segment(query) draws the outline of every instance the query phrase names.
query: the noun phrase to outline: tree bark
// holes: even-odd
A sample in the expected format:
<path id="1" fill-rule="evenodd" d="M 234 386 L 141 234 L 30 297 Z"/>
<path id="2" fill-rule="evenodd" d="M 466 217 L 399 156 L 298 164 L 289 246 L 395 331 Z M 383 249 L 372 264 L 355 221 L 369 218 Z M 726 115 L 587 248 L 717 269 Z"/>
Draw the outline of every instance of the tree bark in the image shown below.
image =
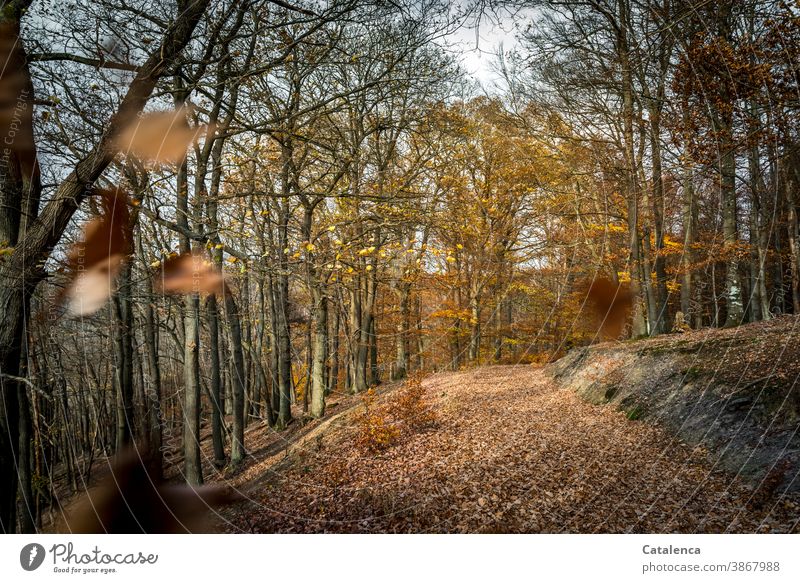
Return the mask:
<path id="1" fill-rule="evenodd" d="M 128 262 L 122 269 L 118 279 L 119 289 L 115 296 L 113 304 L 115 309 L 115 382 L 118 402 L 117 411 L 116 451 L 119 452 L 132 442 L 134 422 L 133 387 L 134 382 L 133 373 L 133 345 L 132 341 L 133 327 L 133 307 L 131 303 L 131 266 Z"/>
<path id="2" fill-rule="evenodd" d="M 393 380 L 399 380 L 403 379 L 407 376 L 409 367 L 409 344 L 408 331 L 410 319 L 410 305 L 409 301 L 410 291 L 410 285 L 401 282 L 397 289 L 398 302 L 399 306 L 398 321 L 396 328 L 396 349 L 395 364 L 393 372 Z"/>
<path id="3" fill-rule="evenodd" d="M 321 418 L 325 412 L 325 393 L 326 389 L 325 376 L 325 369 L 327 357 L 328 335 L 328 312 L 327 299 L 321 290 L 314 286 L 312 290 L 313 314 L 312 336 L 311 391 L 311 400 L 310 413 L 313 418 Z"/>
<path id="4" fill-rule="evenodd" d="M 211 354 L 211 382 L 212 420 L 212 442 L 214 454 L 214 464 L 218 467 L 224 467 L 226 460 L 224 445 L 223 418 L 221 405 L 222 399 L 222 389 L 219 338 L 219 316 L 216 296 L 212 294 L 206 300 L 206 311 L 209 328 L 209 346 Z"/>
<path id="5" fill-rule="evenodd" d="M 19 346 L 22 340 L 28 299 L 44 275 L 42 266 L 50 251 L 58 242 L 74 213 L 88 192 L 88 188 L 103 172 L 115 155 L 112 144 L 121 127 L 127 125 L 143 108 L 157 82 L 185 47 L 210 0 L 180 0 L 175 20 L 167 29 L 160 45 L 141 66 L 116 112 L 111 118 L 99 142 L 61 183 L 53 196 L 40 213 L 36 212 L 38 205 L 38 188 L 32 188 L 24 206 L 31 217 L 24 233 L 16 232 L 10 237 L 0 232 L 0 237 L 16 244 L 13 251 L 0 268 L 0 311 L 5 325 L 0 328 L 0 374 L 16 376 L 19 370 Z M 17 384 L 0 377 L 0 529 L 8 533 L 14 531 L 17 484 L 16 453 L 18 432 Z M 30 2 L 16 2 L 3 11 L 2 20 L 10 23 L 19 32 L 19 19 Z M 19 179 L 11 180 L 13 171 L 7 167 L 0 169 L 0 183 L 20 185 Z M 38 183 L 38 170 L 28 173 Z M 36 168 L 34 149 L 31 168 Z M 33 102 L 32 90 L 28 98 Z"/>
<path id="6" fill-rule="evenodd" d="M 693 295 L 693 274 L 695 231 L 697 207 L 695 197 L 693 168 L 688 164 L 684 171 L 683 190 L 683 226 L 684 234 L 682 264 L 681 309 L 687 322 L 691 321 L 690 315 L 694 313 L 696 308 L 692 305 Z M 697 306 L 697 311 L 701 308 Z"/>
<path id="7" fill-rule="evenodd" d="M 245 368 L 240 317 L 237 304 L 231 291 L 225 287 L 224 292 L 224 298 L 225 312 L 228 322 L 233 360 L 232 386 L 233 390 L 232 407 L 231 463 L 235 466 L 243 462 L 245 455 L 244 441 L 245 411 Z"/>

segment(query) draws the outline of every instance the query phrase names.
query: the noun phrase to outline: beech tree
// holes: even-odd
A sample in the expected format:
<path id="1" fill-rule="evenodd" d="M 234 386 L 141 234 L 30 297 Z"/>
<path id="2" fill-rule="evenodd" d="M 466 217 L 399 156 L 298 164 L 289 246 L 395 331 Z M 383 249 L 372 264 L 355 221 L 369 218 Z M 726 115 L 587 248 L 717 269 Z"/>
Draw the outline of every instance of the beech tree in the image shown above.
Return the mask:
<path id="1" fill-rule="evenodd" d="M 163 6 L 150 0 L 75 2 L 68 14 L 46 0 L 5 4 L 0 120 L 7 144 L 0 167 L 0 391 L 0 522 L 4 531 L 36 531 L 59 509 L 55 491 L 80 491 L 98 464 L 134 445 L 148 454 L 148 474 L 198 484 L 238 473 L 251 462 L 251 431 L 278 432 L 325 417 L 331 401 L 412 375 L 412 386 L 423 373 L 493 363 L 546 362 L 600 338 L 639 337 L 761 320 L 800 310 L 800 255 L 798 251 L 797 14 L 779 2 L 676 3 L 664 0 L 542 1 L 516 12 L 519 46 L 497 59 L 503 85 L 480 95 L 449 49 L 450 35 L 488 7 L 426 2 L 220 0 Z M 511 1 L 488 6 L 497 10 L 521 8 Z"/>

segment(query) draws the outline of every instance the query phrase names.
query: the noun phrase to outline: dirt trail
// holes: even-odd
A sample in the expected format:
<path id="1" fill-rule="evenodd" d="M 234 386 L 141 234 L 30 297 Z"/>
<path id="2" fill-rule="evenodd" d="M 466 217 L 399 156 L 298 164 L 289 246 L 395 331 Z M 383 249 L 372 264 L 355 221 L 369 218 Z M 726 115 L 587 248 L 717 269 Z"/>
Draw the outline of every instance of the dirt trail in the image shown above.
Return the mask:
<path id="1" fill-rule="evenodd" d="M 527 366 L 492 366 L 465 372 L 433 375 L 424 382 L 438 421 L 435 428 L 409 436 L 380 455 L 366 455 L 355 448 L 352 415 L 342 415 L 280 462 L 254 464 L 246 474 L 260 477 L 240 484 L 253 500 L 224 511 L 218 528 L 229 531 L 264 532 L 781 532 L 796 530 L 800 509 L 796 500 L 765 488 L 755 491 L 730 474 L 713 471 L 706 452 L 680 443 L 663 430 L 642 421 L 631 420 L 614 408 L 589 404 L 569 390 L 558 388 L 538 369 Z"/>

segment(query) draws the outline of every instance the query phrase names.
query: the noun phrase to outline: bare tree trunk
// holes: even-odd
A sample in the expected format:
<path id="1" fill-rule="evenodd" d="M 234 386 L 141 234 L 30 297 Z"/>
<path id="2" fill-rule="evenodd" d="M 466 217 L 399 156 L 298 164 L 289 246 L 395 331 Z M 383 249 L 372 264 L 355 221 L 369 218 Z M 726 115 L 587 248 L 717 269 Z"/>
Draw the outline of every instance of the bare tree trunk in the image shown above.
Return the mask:
<path id="1" fill-rule="evenodd" d="M 275 308 L 277 335 L 279 394 L 279 406 L 277 420 L 277 427 L 284 430 L 292 420 L 291 408 L 292 398 L 291 341 L 288 317 L 289 303 L 289 287 L 288 274 L 289 268 L 287 254 L 283 252 L 288 243 L 289 202 L 288 197 L 290 193 L 289 170 L 291 163 L 291 150 L 288 144 L 283 144 L 281 149 L 282 155 L 281 185 L 283 197 L 279 204 L 278 239 L 277 249 L 280 254 L 279 264 L 280 268 L 277 278 L 277 285 L 275 291 Z"/>
<path id="2" fill-rule="evenodd" d="M 749 307 L 750 321 L 758 321 L 769 318 L 769 310 L 764 314 L 762 296 L 763 281 L 761 278 L 763 271 L 762 257 L 764 257 L 764 253 L 761 247 L 762 242 L 760 222 L 761 209 L 760 200 L 760 164 L 757 143 L 750 147 L 748 159 L 749 165 L 749 175 L 751 198 L 751 207 L 749 213 L 750 273 L 750 282 Z"/>
<path id="3" fill-rule="evenodd" d="M 651 261 L 652 251 L 650 243 L 650 230 L 649 226 L 644 226 L 642 230 L 641 243 L 641 248 L 640 279 L 643 283 L 644 293 L 647 309 L 647 322 L 648 334 L 652 336 L 659 334 L 658 324 L 659 320 L 658 308 L 658 304 L 651 276 L 652 270 L 652 265 Z M 645 194 L 643 205 L 647 207 L 647 197 Z"/>
<path id="4" fill-rule="evenodd" d="M 116 452 L 122 451 L 125 446 L 131 443 L 133 435 L 134 420 L 133 393 L 133 349 L 132 345 L 133 323 L 133 311 L 130 298 L 131 290 L 131 267 L 129 263 L 122 268 L 119 278 L 119 289 L 113 302 L 115 310 L 115 382 L 118 400 L 117 417 Z"/>
<path id="5" fill-rule="evenodd" d="M 35 505 L 32 486 L 33 470 L 31 466 L 33 442 L 32 425 L 30 405 L 26 388 L 20 384 L 19 389 L 19 414 L 20 418 L 19 429 L 19 509 L 18 513 L 19 525 L 19 532 L 25 534 L 36 532 L 36 520 Z"/>
<path id="6" fill-rule="evenodd" d="M 313 307 L 312 320 L 313 324 L 312 331 L 312 341 L 311 352 L 312 356 L 311 371 L 311 404 L 310 413 L 312 417 L 319 418 L 323 416 L 325 411 L 325 367 L 327 358 L 328 332 L 328 314 L 327 299 L 322 291 L 315 285 L 312 289 L 312 297 Z"/>
<path id="7" fill-rule="evenodd" d="M 276 300 L 275 296 L 276 290 L 272 274 L 268 272 L 267 277 L 267 299 L 270 322 L 269 332 L 270 360 L 270 384 L 269 407 L 271 410 L 271 422 L 273 426 L 277 423 L 277 417 L 280 405 L 280 365 L 278 347 L 278 317 L 276 313 Z"/>
<path id="8" fill-rule="evenodd" d="M 396 351 L 395 364 L 393 372 L 393 380 L 400 380 L 407 376 L 409 365 L 409 357 L 408 348 L 409 342 L 408 335 L 408 331 L 410 319 L 410 306 L 409 302 L 410 290 L 410 286 L 405 283 L 401 283 L 397 289 L 398 300 L 399 308 L 398 321 L 396 328 Z"/>
<path id="9" fill-rule="evenodd" d="M 653 199 L 652 203 L 654 232 L 655 254 L 654 264 L 656 276 L 655 300 L 656 306 L 656 317 L 651 328 L 651 335 L 657 335 L 665 332 L 670 319 L 668 311 L 668 293 L 666 283 L 667 278 L 664 252 L 664 187 L 662 171 L 661 134 L 660 111 L 657 107 L 650 110 L 650 128 L 652 164 Z"/>
<path id="10" fill-rule="evenodd" d="M 498 298 L 492 316 L 492 320 L 494 327 L 494 346 L 493 361 L 498 362 L 502 359 L 503 337 L 503 312 L 505 300 L 500 294 L 500 290 L 498 288 L 495 292 L 495 297 Z"/>
<path id="11" fill-rule="evenodd" d="M 791 281 L 791 293 L 793 313 L 800 314 L 800 251 L 798 248 L 798 236 L 800 232 L 798 222 L 797 209 L 793 198 L 791 189 L 785 188 L 786 195 L 787 213 L 788 222 L 787 231 L 789 248 Z"/>
<path id="12" fill-rule="evenodd" d="M 161 397 L 162 390 L 161 383 L 161 369 L 158 356 L 159 345 L 155 311 L 153 305 L 152 283 L 150 278 L 144 277 L 143 290 L 146 301 L 144 308 L 144 332 L 150 376 L 150 389 L 147 393 L 148 407 L 148 442 L 149 452 L 152 457 L 156 478 L 160 478 L 163 466 L 162 412 Z M 142 253 L 141 240 L 140 241 L 140 254 Z"/>
<path id="13" fill-rule="evenodd" d="M 690 316 L 694 311 L 692 304 L 693 294 L 693 272 L 694 252 L 693 248 L 695 237 L 696 207 L 693 170 L 688 164 L 685 170 L 683 189 L 683 224 L 684 236 L 682 262 L 681 310 L 686 318 L 687 323 L 691 321 Z M 701 308 L 697 306 L 697 311 Z"/>
<path id="14" fill-rule="evenodd" d="M 184 398 L 182 415 L 183 421 L 184 475 L 187 484 L 198 485 L 203 483 L 200 447 L 200 428 L 201 389 L 199 363 L 199 297 L 197 293 L 190 293 L 185 297 L 183 318 L 184 336 L 183 354 Z M 189 229 L 189 207 L 188 164 L 185 159 L 179 166 L 177 177 L 176 223 L 187 233 Z M 188 91 L 184 88 L 183 79 L 177 75 L 174 95 L 177 107 L 183 107 L 188 96 Z M 182 254 L 192 253 L 191 241 L 187 235 L 179 235 L 179 247 Z"/>
<path id="15" fill-rule="evenodd" d="M 362 276 L 357 283 L 351 298 L 351 329 L 353 333 L 353 360 L 351 371 L 353 376 L 352 389 L 355 393 L 363 392 L 369 387 L 368 376 L 368 367 L 370 340 L 370 332 L 372 315 L 370 308 L 369 278 Z"/>
<path id="16" fill-rule="evenodd" d="M 185 389 L 183 412 L 184 431 L 183 435 L 184 447 L 184 473 L 187 484 L 198 485 L 203 483 L 200 447 L 200 399 L 199 360 L 198 356 L 199 348 L 199 300 L 196 294 L 190 294 L 185 298 L 184 307 L 185 312 L 184 319 L 185 340 L 184 345 L 184 379 Z"/>
<path id="17" fill-rule="evenodd" d="M 378 348 L 376 328 L 376 319 L 374 314 L 370 321 L 369 336 L 369 384 L 372 386 L 379 385 L 381 382 L 378 360 Z"/>
<path id="18" fill-rule="evenodd" d="M 479 294 L 473 285 L 473 290 L 471 291 L 469 303 L 470 307 L 470 339 L 468 357 L 471 362 L 477 362 L 479 356 L 481 337 L 481 307 Z"/>
<path id="19" fill-rule="evenodd" d="M 416 299 L 416 308 L 415 312 L 416 320 L 417 345 L 416 348 L 416 370 L 421 372 L 424 368 L 424 362 L 423 357 L 425 345 L 424 340 L 422 318 L 421 298 L 418 295 Z"/>
<path id="20" fill-rule="evenodd" d="M 742 297 L 742 286 L 739 271 L 738 249 L 739 237 L 737 221 L 736 162 L 736 146 L 733 135 L 733 110 L 726 107 L 727 103 L 735 98 L 734 94 L 724 97 L 725 104 L 721 107 L 711 102 L 711 114 L 715 133 L 718 137 L 717 144 L 719 155 L 717 163 L 719 175 L 720 200 L 722 208 L 723 249 L 726 256 L 726 265 L 724 295 L 726 303 L 726 314 L 725 327 L 738 326 L 743 322 L 744 312 Z M 716 34 L 723 40 L 730 42 L 735 18 L 732 12 L 733 3 L 724 2 L 719 5 Z"/>
<path id="21" fill-rule="evenodd" d="M 742 300 L 742 288 L 739 271 L 739 263 L 736 253 L 736 246 L 738 242 L 737 206 L 735 182 L 736 164 L 729 123 L 723 121 L 722 132 L 724 137 L 722 145 L 723 150 L 720 161 L 721 177 L 721 193 L 723 221 L 723 240 L 728 255 L 725 282 L 725 294 L 727 314 L 725 323 L 725 327 L 736 326 L 742 323 L 744 316 L 744 308 Z"/>
<path id="22" fill-rule="evenodd" d="M 279 404 L 277 422 L 278 428 L 286 428 L 292 419 L 291 408 L 292 397 L 291 356 L 291 343 L 289 325 L 287 316 L 288 308 L 288 276 L 280 274 L 278 278 L 277 294 L 278 304 L 276 308 L 278 333 L 277 338 L 279 375 Z"/>
<path id="23" fill-rule="evenodd" d="M 212 441 L 214 453 L 214 464 L 218 467 L 224 466 L 226 461 L 224 445 L 223 416 L 221 408 L 222 393 L 220 351 L 219 342 L 219 315 L 216 296 L 212 294 L 206 300 L 206 311 L 209 328 L 209 346 L 211 353 L 211 384 L 212 418 Z"/>
<path id="24" fill-rule="evenodd" d="M 326 391 L 326 395 L 338 391 L 339 364 L 339 344 L 340 322 L 340 313 L 338 307 L 335 310 L 330 337 L 330 371 L 328 375 Z"/>
<path id="25" fill-rule="evenodd" d="M 233 394 L 232 407 L 231 463 L 235 466 L 241 463 L 245 456 L 244 440 L 245 388 L 245 367 L 242 342 L 242 336 L 239 311 L 232 293 L 229 289 L 225 288 L 223 292 L 226 318 L 228 322 L 233 359 L 232 390 Z"/>
<path id="26" fill-rule="evenodd" d="M 636 338 L 647 333 L 641 306 L 642 300 L 642 281 L 640 259 L 639 208 L 633 129 L 634 120 L 632 71 L 630 62 L 627 26 L 628 21 L 627 2 L 621 0 L 618 4 L 619 18 L 619 27 L 617 33 L 617 47 L 622 73 L 623 125 L 623 133 L 627 179 L 626 193 L 629 235 L 629 256 L 628 265 L 631 282 L 631 291 L 634 303 L 631 335 Z"/>

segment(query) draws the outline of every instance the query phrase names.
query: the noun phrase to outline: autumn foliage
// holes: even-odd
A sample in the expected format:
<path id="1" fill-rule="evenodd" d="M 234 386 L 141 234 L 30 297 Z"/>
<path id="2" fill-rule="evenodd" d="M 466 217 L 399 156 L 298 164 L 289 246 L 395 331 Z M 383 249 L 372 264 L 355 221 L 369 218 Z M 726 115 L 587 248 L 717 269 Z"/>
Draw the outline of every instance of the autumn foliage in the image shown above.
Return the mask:
<path id="1" fill-rule="evenodd" d="M 398 428 L 391 421 L 385 408 L 376 406 L 376 394 L 374 389 L 370 389 L 362 395 L 361 400 L 364 410 L 357 418 L 358 431 L 356 437 L 356 445 L 363 451 L 369 453 L 377 453 L 386 449 L 397 442 L 400 433 Z"/>
<path id="2" fill-rule="evenodd" d="M 409 378 L 403 387 L 394 392 L 389 399 L 382 403 L 377 402 L 378 396 L 374 389 L 370 389 L 361 396 L 363 411 L 357 417 L 357 428 L 356 443 L 359 449 L 368 453 L 377 453 L 387 449 L 405 437 L 430 428 L 435 424 L 436 415 L 427 398 L 421 375 L 416 374 Z"/>

